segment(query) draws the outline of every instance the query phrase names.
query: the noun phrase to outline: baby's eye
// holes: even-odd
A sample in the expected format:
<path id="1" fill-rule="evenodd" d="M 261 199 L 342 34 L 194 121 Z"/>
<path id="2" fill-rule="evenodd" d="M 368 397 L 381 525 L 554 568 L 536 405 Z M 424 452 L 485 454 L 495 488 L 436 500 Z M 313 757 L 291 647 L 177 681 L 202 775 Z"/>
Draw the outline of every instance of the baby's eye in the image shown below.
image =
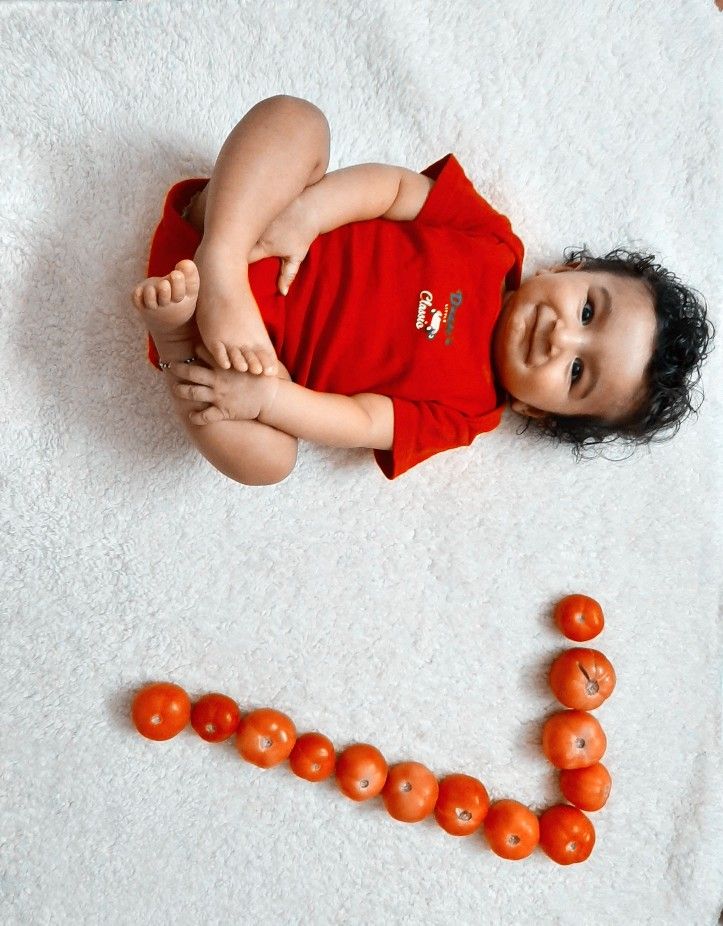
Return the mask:
<path id="1" fill-rule="evenodd" d="M 591 302 L 588 301 L 584 306 L 582 312 L 581 318 L 583 325 L 587 325 L 593 319 L 595 310 Z"/>
<path id="2" fill-rule="evenodd" d="M 584 367 L 583 362 L 579 358 L 575 358 L 572 365 L 571 372 L 571 384 L 574 385 L 580 378 L 582 374 Z"/>

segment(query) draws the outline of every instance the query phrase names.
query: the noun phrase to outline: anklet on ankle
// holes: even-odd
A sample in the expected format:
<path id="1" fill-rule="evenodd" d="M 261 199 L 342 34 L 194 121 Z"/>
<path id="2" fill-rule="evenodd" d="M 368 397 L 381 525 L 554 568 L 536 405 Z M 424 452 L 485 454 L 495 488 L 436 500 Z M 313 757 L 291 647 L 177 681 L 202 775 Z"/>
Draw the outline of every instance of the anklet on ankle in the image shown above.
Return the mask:
<path id="1" fill-rule="evenodd" d="M 160 360 L 158 362 L 159 368 L 163 371 L 170 369 L 171 363 L 175 362 L 188 364 L 193 362 L 197 360 L 196 356 L 192 356 L 192 357 L 185 359 L 174 361 L 165 362 Z"/>

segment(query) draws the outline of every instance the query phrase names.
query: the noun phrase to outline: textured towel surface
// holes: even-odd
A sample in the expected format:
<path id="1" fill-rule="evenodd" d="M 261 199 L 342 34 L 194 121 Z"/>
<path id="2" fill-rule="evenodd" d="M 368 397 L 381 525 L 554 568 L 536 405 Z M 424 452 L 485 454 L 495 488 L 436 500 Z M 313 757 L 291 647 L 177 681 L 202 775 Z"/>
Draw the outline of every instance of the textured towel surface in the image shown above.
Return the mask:
<path id="1" fill-rule="evenodd" d="M 166 190 L 176 179 L 208 173 L 227 132 L 254 102 L 279 91 L 308 97 L 325 109 L 332 128 L 332 168 L 373 159 L 420 168 L 452 150 L 489 201 L 508 214 L 527 247 L 525 274 L 557 260 L 565 246 L 648 248 L 706 296 L 716 318 L 721 295 L 719 139 L 715 119 L 723 17 L 711 2 L 411 2 L 4 3 L 0 8 L 2 280 L 2 543 L 3 791 L 0 915 L 3 924 L 189 924 L 578 924 L 582 916 L 613 924 L 713 924 L 721 902 L 720 583 L 720 356 L 705 371 L 706 403 L 675 440 L 623 462 L 575 463 L 569 452 L 519 435 L 513 416 L 470 448 L 439 456 L 390 485 L 367 454 L 303 446 L 297 471 L 278 488 L 249 489 L 230 483 L 192 452 L 173 417 L 161 379 L 145 360 L 145 337 L 129 303 Z M 493 856 L 479 835 L 457 841 L 429 822 L 407 827 L 387 817 L 379 800 L 358 807 L 327 784 L 309 785 L 282 768 L 264 772 L 242 762 L 231 746 L 210 747 L 188 732 L 163 745 L 143 741 L 127 721 L 131 694 L 146 680 L 173 678 L 193 694 L 223 690 L 246 707 L 270 705 L 290 713 L 301 730 L 321 729 L 339 746 L 357 740 L 374 742 L 391 762 L 415 758 L 440 775 L 457 770 L 482 777 L 494 799 L 511 795 L 538 810 L 560 799 L 555 776 L 538 748 L 542 721 L 555 707 L 544 673 L 565 641 L 550 627 L 550 603 L 577 589 L 600 598 L 608 625 L 597 642 L 618 669 L 618 690 L 597 713 L 608 734 L 613 790 L 608 806 L 594 817 L 598 843 L 586 865 L 560 868 L 539 851 L 515 865 Z"/>

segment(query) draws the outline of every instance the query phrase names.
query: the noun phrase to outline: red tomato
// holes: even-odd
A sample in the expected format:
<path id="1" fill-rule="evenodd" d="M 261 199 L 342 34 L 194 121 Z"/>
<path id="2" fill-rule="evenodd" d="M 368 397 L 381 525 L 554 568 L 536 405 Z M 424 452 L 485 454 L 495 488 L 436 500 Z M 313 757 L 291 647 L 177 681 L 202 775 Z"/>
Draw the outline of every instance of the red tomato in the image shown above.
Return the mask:
<path id="1" fill-rule="evenodd" d="M 193 728 L 200 737 L 209 742 L 221 742 L 226 740 L 237 731 L 240 719 L 240 711 L 235 701 L 226 695 L 218 693 L 210 693 L 203 696 L 193 707 L 191 713 L 191 723 Z"/>
<path id="2" fill-rule="evenodd" d="M 585 595 L 575 594 L 566 597 L 557 603 L 554 610 L 554 619 L 561 632 L 567 637 L 577 642 L 583 642 L 594 638 L 601 632 L 604 626 L 604 617 L 601 607 L 597 601 Z"/>
<path id="3" fill-rule="evenodd" d="M 560 804 L 553 806 L 542 813 L 539 820 L 540 836 L 540 846 L 547 855 L 559 864 L 566 865 L 585 861 L 590 855 L 595 843 L 595 831 L 592 823 L 578 808 Z"/>
<path id="4" fill-rule="evenodd" d="M 591 710 L 600 706 L 611 694 L 616 684 L 616 676 L 612 665 L 602 652 L 595 649 L 576 647 L 561 653 L 552 664 L 549 676 L 550 686 L 557 699 L 566 707 L 583 710 Z"/>
<path id="5" fill-rule="evenodd" d="M 382 798 L 388 813 L 398 821 L 412 823 L 419 822 L 432 812 L 437 801 L 439 790 L 438 781 L 432 772 L 421 763 L 408 761 L 396 764 L 389 769 L 382 792 Z"/>
<path id="6" fill-rule="evenodd" d="M 452 774 L 442 779 L 439 784 L 439 794 L 434 812 L 438 825 L 451 835 L 464 836 L 472 834 L 480 827 L 486 816 L 489 808 L 489 797 L 484 785 L 477 779 L 471 776 L 460 774 Z"/>
<path id="7" fill-rule="evenodd" d="M 136 694 L 132 707 L 132 720 L 139 733 L 145 737 L 157 741 L 167 740 L 177 735 L 188 723 L 191 707 L 190 700 L 186 692 L 179 686 L 167 681 L 149 685 Z"/>
<path id="8" fill-rule="evenodd" d="M 242 717 L 236 735 L 236 747 L 241 756 L 247 761 L 261 768 L 269 768 L 282 762 L 288 758 L 295 744 L 296 738 L 296 730 L 293 721 L 286 715 L 273 709 L 263 708 L 251 712 Z"/>
<path id="9" fill-rule="evenodd" d="M 296 775 L 309 781 L 316 782 L 328 778 L 334 771 L 336 759 L 335 751 L 332 742 L 326 736 L 316 732 L 308 732 L 298 738 L 289 758 L 291 769 Z"/>
<path id="10" fill-rule="evenodd" d="M 611 788 L 611 777 L 605 766 L 599 763 L 586 767 L 574 769 L 561 770 L 559 780 L 562 793 L 570 803 L 586 811 L 595 811 L 601 809 L 607 801 Z"/>
<path id="11" fill-rule="evenodd" d="M 506 859 L 519 860 L 530 855 L 539 842 L 539 826 L 537 817 L 530 809 L 517 801 L 506 799 L 492 804 L 484 821 L 484 830 L 486 838 L 493 852 Z"/>
<path id="12" fill-rule="evenodd" d="M 385 784 L 388 769 L 386 761 L 380 751 L 370 744 L 355 744 L 346 748 L 337 758 L 336 769 L 337 782 L 342 792 L 351 799 L 357 801 L 362 801 L 378 796 Z"/>
<path id="13" fill-rule="evenodd" d="M 565 710 L 552 715 L 546 722 L 543 728 L 542 745 L 546 756 L 555 767 L 562 769 L 580 768 L 596 764 L 602 757 L 606 748 L 606 736 L 599 722 L 588 712 L 577 710 Z"/>

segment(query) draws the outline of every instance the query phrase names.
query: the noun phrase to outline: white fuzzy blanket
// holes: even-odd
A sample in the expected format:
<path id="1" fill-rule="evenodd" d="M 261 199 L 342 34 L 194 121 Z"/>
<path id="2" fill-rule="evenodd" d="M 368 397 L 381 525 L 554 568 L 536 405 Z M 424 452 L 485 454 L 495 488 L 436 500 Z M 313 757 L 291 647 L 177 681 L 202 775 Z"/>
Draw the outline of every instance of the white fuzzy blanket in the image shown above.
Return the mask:
<path id="1" fill-rule="evenodd" d="M 144 361 L 144 336 L 129 304 L 129 290 L 144 274 L 148 243 L 167 188 L 179 178 L 207 173 L 230 127 L 259 99 L 280 92 L 308 97 L 326 111 L 333 132 L 331 168 L 376 159 L 419 169 L 452 150 L 490 202 L 508 214 L 527 247 L 525 273 L 558 259 L 567 244 L 603 251 L 620 244 L 649 249 L 705 294 L 716 318 L 721 296 L 719 133 L 721 14 L 706 0 L 657 3 L 628 0 L 396 2 L 6 2 L 0 6 L 2 281 L 2 636 L 3 697 L 0 921 L 6 924 L 580 924 L 713 924 L 722 901 L 720 544 L 720 348 L 705 371 L 706 403 L 675 440 L 624 462 L 575 463 L 569 453 L 518 435 L 514 417 L 467 449 L 445 453 L 389 484 L 367 454 L 303 446 L 297 471 L 279 488 L 245 489 L 220 476 L 187 446 L 158 375 Z M 223 690 L 246 707 L 270 705 L 290 713 L 300 730 L 321 729 L 339 746 L 361 739 L 377 744 L 391 762 L 418 759 L 440 775 L 457 769 L 483 778 L 493 798 L 512 796 L 539 810 L 560 799 L 555 776 L 539 749 L 541 722 L 555 706 L 544 672 L 565 641 L 550 626 L 550 603 L 578 589 L 600 598 L 608 624 L 598 643 L 618 669 L 618 689 L 598 714 L 608 734 L 613 796 L 595 820 L 598 844 L 586 864 L 562 869 L 540 852 L 514 865 L 491 854 L 480 835 L 457 841 L 429 822 L 407 827 L 386 816 L 380 801 L 355 806 L 329 784 L 309 785 L 282 769 L 264 772 L 242 762 L 230 746 L 209 747 L 189 732 L 163 745 L 143 741 L 129 726 L 131 694 L 148 679 L 174 679 L 192 693 Z"/>

